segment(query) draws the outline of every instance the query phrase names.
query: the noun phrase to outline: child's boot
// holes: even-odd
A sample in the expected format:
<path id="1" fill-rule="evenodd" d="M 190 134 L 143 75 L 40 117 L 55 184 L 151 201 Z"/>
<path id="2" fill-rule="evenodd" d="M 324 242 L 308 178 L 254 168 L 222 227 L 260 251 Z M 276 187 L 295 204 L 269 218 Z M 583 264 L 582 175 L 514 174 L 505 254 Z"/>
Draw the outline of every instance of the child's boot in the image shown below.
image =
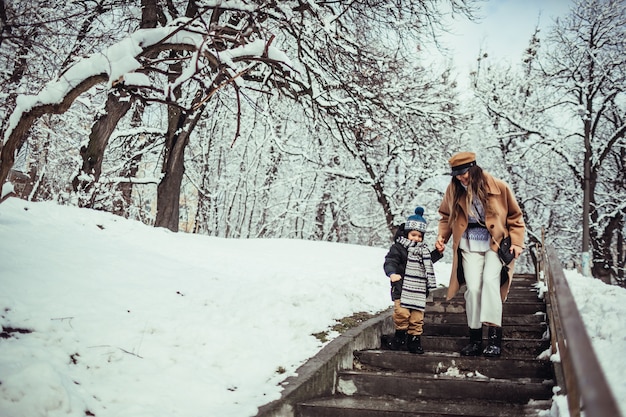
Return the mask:
<path id="1" fill-rule="evenodd" d="M 391 340 L 389 346 L 390 350 L 404 350 L 406 349 L 407 337 L 407 331 L 405 330 L 396 330 L 394 336 Z"/>
<path id="2" fill-rule="evenodd" d="M 420 335 L 409 335 L 408 337 L 407 346 L 410 353 L 417 354 L 422 354 L 425 352 L 424 351 L 421 345 L 421 339 Z"/>

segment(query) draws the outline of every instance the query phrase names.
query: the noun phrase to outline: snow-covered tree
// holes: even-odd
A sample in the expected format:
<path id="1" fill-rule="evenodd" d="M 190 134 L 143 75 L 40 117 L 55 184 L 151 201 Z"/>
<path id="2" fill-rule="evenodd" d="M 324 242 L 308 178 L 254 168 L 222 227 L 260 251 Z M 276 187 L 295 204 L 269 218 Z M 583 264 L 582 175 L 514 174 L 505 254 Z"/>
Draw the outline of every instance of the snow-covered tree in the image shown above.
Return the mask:
<path id="1" fill-rule="evenodd" d="M 453 12 L 470 14 L 472 1 L 413 2 L 401 1 L 390 4 L 368 0 L 345 2 L 284 1 L 171 1 L 166 6 L 156 0 L 141 0 L 141 10 L 112 2 L 79 2 L 91 11 L 104 4 L 111 13 L 97 17 L 101 24 L 108 23 L 109 31 L 94 31 L 89 19 L 72 36 L 78 42 L 61 66 L 63 71 L 35 96 L 20 96 L 10 117 L 5 119 L 4 144 L 0 158 L 0 182 L 4 183 L 19 150 L 31 131 L 38 128 L 42 116 L 64 113 L 85 95 L 100 96 L 101 112 L 96 115 L 88 141 L 82 140 L 82 166 L 74 179 L 74 190 L 83 202 L 93 205 L 108 182 L 134 184 L 148 181 L 132 178 L 147 145 L 154 153 L 155 145 L 162 144 L 162 172 L 154 178 L 159 184 L 155 225 L 178 230 L 180 190 L 185 171 L 185 152 L 198 124 L 203 119 L 207 104 L 213 99 L 236 107 L 233 139 L 238 142 L 242 129 L 242 101 L 255 101 L 257 94 L 272 95 L 302 103 L 305 116 L 323 121 L 327 131 L 321 136 L 334 137 L 328 132 L 336 126 L 362 129 L 362 116 L 384 110 L 388 116 L 386 123 L 394 123 L 400 103 L 388 90 L 373 91 L 381 85 L 374 82 L 389 74 L 399 80 L 392 63 L 402 61 L 399 56 L 432 31 L 442 13 L 438 6 L 449 4 Z M 114 131 L 118 130 L 123 116 L 136 128 L 115 135 L 118 141 L 128 141 L 117 148 L 133 162 L 120 161 L 118 174 L 101 181 L 101 164 L 108 156 L 104 152 Z M 130 35 L 123 39 L 110 38 L 118 43 L 95 43 L 101 51 L 95 53 L 83 45 L 85 38 L 95 39 L 93 33 L 111 33 L 121 21 L 128 22 L 127 15 L 136 16 L 135 27 L 129 27 Z M 166 124 L 158 123 L 145 127 L 145 121 L 160 113 L 156 106 L 167 107 Z M 428 114 L 417 99 L 413 101 L 413 113 Z M 121 205 L 128 203 L 128 190 L 117 190 Z M 320 220 L 324 211 L 322 203 L 317 210 Z M 62 22 L 66 15 L 60 12 L 57 21 Z M 402 79 L 395 89 L 402 90 Z M 113 201 L 107 193 L 103 200 Z M 133 108 L 132 117 L 124 116 Z"/>
<path id="2" fill-rule="evenodd" d="M 579 0 L 569 16 L 557 22 L 549 40 L 553 46 L 547 56 L 544 68 L 551 85 L 561 97 L 561 109 L 568 116 L 579 121 L 572 133 L 578 145 L 568 153 L 570 159 L 563 161 L 583 191 L 582 214 L 582 238 L 583 272 L 610 281 L 610 275 L 616 276 L 617 269 L 623 269 L 624 265 L 615 265 L 612 240 L 623 239 L 626 207 L 623 197 L 624 184 L 616 186 L 614 179 L 617 173 L 622 172 L 626 129 L 624 118 L 626 114 L 626 4 L 618 0 Z"/>
<path id="3" fill-rule="evenodd" d="M 530 247 L 543 243 L 542 229 L 547 228 L 555 234 L 550 233 L 550 243 L 560 248 L 567 247 L 575 237 L 565 231 L 571 224 L 570 215 L 579 212 L 579 206 L 562 205 L 571 200 L 573 187 L 563 187 L 565 179 L 559 167 L 561 163 L 554 158 L 561 150 L 554 147 L 554 138 L 559 136 L 559 114 L 553 110 L 553 97 L 546 87 L 545 77 L 535 69 L 540 43 L 539 30 L 535 30 L 518 64 L 497 62 L 493 64 L 487 51 L 479 55 L 476 69 L 472 76 L 472 84 L 477 98 L 485 109 L 488 128 L 483 135 L 491 138 L 488 154 L 491 158 L 493 170 L 509 183 L 516 194 L 524 215 Z M 568 258 L 571 254 L 567 249 L 563 254 Z"/>
<path id="4" fill-rule="evenodd" d="M 608 281 L 623 276 L 624 260 L 623 246 L 619 249 L 624 233 L 624 183 L 622 173 L 626 126 L 624 122 L 626 77 L 626 8 L 622 1 L 579 0 L 567 17 L 556 21 L 549 35 L 542 40 L 538 31 L 533 36 L 518 68 L 489 66 L 487 59 L 480 65 L 474 83 L 478 95 L 485 106 L 498 140 L 498 148 L 505 163 L 508 179 L 515 185 L 527 218 L 531 241 L 541 242 L 541 230 L 547 227 L 549 243 L 555 244 L 566 258 L 572 259 L 582 251 L 584 260 L 575 262 L 588 267 L 587 273 Z"/>

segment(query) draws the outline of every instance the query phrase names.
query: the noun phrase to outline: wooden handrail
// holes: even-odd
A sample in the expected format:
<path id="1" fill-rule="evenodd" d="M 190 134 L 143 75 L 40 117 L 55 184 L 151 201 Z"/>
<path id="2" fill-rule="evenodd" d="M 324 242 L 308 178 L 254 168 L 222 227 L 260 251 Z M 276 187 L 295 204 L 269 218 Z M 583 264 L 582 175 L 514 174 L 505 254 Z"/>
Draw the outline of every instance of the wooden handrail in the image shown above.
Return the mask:
<path id="1" fill-rule="evenodd" d="M 587 416 L 600 417 L 617 417 L 622 415 L 599 363 L 563 271 L 562 265 L 553 247 L 544 245 L 539 252 L 542 260 L 538 262 L 539 276 L 543 274 L 548 290 L 549 314 L 552 351 L 558 346 L 565 385 L 564 389 L 567 396 L 570 417 L 580 417 L 582 410 Z"/>

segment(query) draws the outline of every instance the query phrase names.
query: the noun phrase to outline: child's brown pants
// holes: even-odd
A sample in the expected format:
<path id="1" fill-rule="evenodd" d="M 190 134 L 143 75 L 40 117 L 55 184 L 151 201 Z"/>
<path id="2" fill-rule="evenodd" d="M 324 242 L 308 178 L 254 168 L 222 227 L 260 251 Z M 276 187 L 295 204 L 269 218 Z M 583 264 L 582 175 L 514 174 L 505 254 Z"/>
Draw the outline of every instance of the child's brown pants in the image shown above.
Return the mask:
<path id="1" fill-rule="evenodd" d="M 393 321 L 397 330 L 407 330 L 408 335 L 420 335 L 423 333 L 424 315 L 424 311 L 409 309 L 401 306 L 399 299 L 394 301 Z"/>

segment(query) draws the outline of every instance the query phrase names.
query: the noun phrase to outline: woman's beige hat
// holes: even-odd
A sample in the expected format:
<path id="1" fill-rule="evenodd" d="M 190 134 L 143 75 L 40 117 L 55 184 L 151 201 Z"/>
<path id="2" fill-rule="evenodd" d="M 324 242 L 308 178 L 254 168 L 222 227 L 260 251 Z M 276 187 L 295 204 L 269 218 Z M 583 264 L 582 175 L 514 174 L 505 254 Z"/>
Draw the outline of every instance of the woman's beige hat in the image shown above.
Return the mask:
<path id="1" fill-rule="evenodd" d="M 450 175 L 454 176 L 463 174 L 469 170 L 469 168 L 476 165 L 476 154 L 472 152 L 462 152 L 455 154 L 449 159 L 449 163 L 451 167 L 451 171 Z"/>

